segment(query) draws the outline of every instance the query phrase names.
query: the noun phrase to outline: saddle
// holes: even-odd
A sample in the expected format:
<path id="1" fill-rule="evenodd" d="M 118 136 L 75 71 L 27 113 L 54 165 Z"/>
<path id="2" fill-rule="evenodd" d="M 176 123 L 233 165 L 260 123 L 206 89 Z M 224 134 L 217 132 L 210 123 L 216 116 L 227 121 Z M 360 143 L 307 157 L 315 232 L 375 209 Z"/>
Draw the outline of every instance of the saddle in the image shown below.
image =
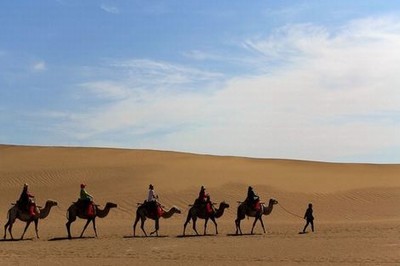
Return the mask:
<path id="1" fill-rule="evenodd" d="M 202 201 L 197 198 L 192 206 L 197 206 L 202 209 L 206 209 L 205 210 L 208 214 L 212 214 L 214 212 L 214 208 L 213 207 L 214 203 L 207 201 L 206 202 Z"/>
<path id="2" fill-rule="evenodd" d="M 252 211 L 259 212 L 262 210 L 262 202 L 261 204 L 260 200 L 257 200 L 253 202 L 249 202 L 246 200 L 243 202 L 237 202 L 240 203 L 244 203 L 247 207 L 249 209 Z"/>
<path id="3" fill-rule="evenodd" d="M 142 206 L 147 209 L 147 210 L 151 216 L 154 216 L 159 218 L 163 215 L 164 211 L 163 206 L 159 203 L 155 201 L 146 201 L 146 200 L 142 203 L 138 203 L 139 206 Z"/>
<path id="4" fill-rule="evenodd" d="M 73 202 L 77 207 L 80 210 L 86 215 L 90 217 L 94 217 L 96 214 L 96 206 L 99 206 L 93 203 L 94 202 L 87 200 L 83 200 L 79 199 L 75 202 Z"/>
<path id="5" fill-rule="evenodd" d="M 24 213 L 28 214 L 32 217 L 37 217 L 40 215 L 40 211 L 39 206 L 36 206 L 34 201 L 32 200 L 31 200 L 26 204 L 24 204 L 18 200 L 17 199 L 16 203 L 12 203 L 12 205 L 17 206 L 19 210 L 23 212 Z"/>

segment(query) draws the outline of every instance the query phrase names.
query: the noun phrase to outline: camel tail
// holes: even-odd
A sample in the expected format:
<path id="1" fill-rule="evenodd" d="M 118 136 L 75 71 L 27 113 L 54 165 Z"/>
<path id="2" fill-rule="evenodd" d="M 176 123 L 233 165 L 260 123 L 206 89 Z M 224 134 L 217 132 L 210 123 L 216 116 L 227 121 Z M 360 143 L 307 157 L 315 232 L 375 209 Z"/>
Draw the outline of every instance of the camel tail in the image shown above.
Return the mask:
<path id="1" fill-rule="evenodd" d="M 66 217 L 68 221 L 69 219 L 69 208 L 66 212 Z"/>

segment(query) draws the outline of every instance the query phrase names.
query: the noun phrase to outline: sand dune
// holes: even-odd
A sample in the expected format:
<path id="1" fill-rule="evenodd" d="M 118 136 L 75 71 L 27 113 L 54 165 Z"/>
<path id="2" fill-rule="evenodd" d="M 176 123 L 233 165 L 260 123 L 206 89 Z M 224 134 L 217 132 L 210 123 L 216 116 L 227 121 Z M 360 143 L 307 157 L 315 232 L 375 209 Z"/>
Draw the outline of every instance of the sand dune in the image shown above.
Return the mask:
<path id="1" fill-rule="evenodd" d="M 180 265 L 193 264 L 235 265 L 252 264 L 290 265 L 337 264 L 359 265 L 400 264 L 399 241 L 400 225 L 400 165 L 348 164 L 270 159 L 257 159 L 223 156 L 200 155 L 174 152 L 143 150 L 51 147 L 35 147 L 0 145 L 0 191 L 1 195 L 0 208 L 4 224 L 7 210 L 18 197 L 24 183 L 29 183 L 32 192 L 41 206 L 47 198 L 59 201 L 59 207 L 53 209 L 48 218 L 40 221 L 40 240 L 35 240 L 32 227 L 26 235 L 31 240 L 18 242 L 2 241 L 0 252 L 0 264 L 24 264 L 33 258 L 36 263 L 42 265 L 69 265 L 75 263 L 106 265 L 129 264 L 152 265 L 156 263 Z M 119 207 L 111 211 L 109 216 L 97 222 L 99 238 L 65 240 L 65 212 L 71 202 L 77 199 L 81 182 L 86 182 L 88 191 L 95 196 L 96 202 L 103 205 L 108 201 L 117 203 Z M 205 185 L 215 202 L 226 201 L 232 205 L 219 220 L 220 235 L 216 236 L 179 238 L 188 208 L 195 198 L 201 185 Z M 161 235 L 169 237 L 151 238 L 130 238 L 136 203 L 145 199 L 149 182 L 153 184 L 165 207 L 175 205 L 182 209 L 183 213 L 161 221 Z M 245 198 L 248 185 L 252 185 L 264 201 L 274 197 L 278 202 L 270 216 L 264 217 L 268 232 L 261 235 L 261 227 L 256 227 L 257 235 L 233 237 L 237 202 Z M 297 216 L 302 216 L 309 202 L 313 202 L 317 232 L 299 236 L 298 232 L 305 222 Z M 72 225 L 73 234 L 77 236 L 85 223 L 81 220 Z M 18 221 L 13 228 L 14 236 L 20 236 L 24 224 Z M 253 221 L 245 219 L 242 228 L 248 232 Z M 153 221 L 146 221 L 146 230 L 153 228 Z M 208 227 L 208 233 L 215 233 L 211 223 Z M 94 236 L 90 227 L 85 235 Z M 202 231 L 203 220 L 197 226 Z M 187 232 L 193 234 L 189 225 Z"/>

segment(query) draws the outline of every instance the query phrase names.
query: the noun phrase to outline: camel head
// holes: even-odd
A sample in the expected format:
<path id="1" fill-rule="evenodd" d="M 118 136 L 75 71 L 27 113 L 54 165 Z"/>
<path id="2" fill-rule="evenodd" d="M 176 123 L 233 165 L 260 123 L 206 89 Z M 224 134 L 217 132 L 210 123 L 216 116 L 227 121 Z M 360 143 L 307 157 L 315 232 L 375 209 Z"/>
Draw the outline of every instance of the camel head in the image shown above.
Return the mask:
<path id="1" fill-rule="evenodd" d="M 229 208 L 230 205 L 224 201 L 223 200 L 220 204 L 220 208 Z"/>
<path id="2" fill-rule="evenodd" d="M 272 198 L 269 200 L 269 204 L 272 205 L 278 204 L 278 201 Z"/>
<path id="3" fill-rule="evenodd" d="M 55 201 L 50 199 L 46 201 L 46 205 L 49 205 L 50 207 L 57 206 L 58 206 L 58 205 L 57 201 Z"/>
<path id="4" fill-rule="evenodd" d="M 110 208 L 108 209 L 115 208 L 118 206 L 118 205 L 114 203 L 111 202 L 107 202 L 105 208 Z"/>
<path id="5" fill-rule="evenodd" d="M 176 213 L 181 214 L 181 211 L 178 207 L 174 206 L 170 208 L 172 209 L 171 210 Z"/>

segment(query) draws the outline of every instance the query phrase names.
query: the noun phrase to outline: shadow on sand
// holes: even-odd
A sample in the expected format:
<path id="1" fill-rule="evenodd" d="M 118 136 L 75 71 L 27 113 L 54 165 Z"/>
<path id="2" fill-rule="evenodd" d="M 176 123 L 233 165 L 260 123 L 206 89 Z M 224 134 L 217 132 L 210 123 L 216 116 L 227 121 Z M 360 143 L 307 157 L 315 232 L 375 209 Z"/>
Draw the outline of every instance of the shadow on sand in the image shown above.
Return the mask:
<path id="1" fill-rule="evenodd" d="M 201 237 L 205 237 L 218 236 L 214 234 L 209 234 L 203 235 L 205 234 L 200 234 L 198 235 L 179 235 L 175 237 L 180 238 L 186 238 Z"/>
<path id="2" fill-rule="evenodd" d="M 165 238 L 169 236 L 167 235 L 158 235 L 160 236 L 152 235 L 146 236 L 142 235 L 138 236 L 127 235 L 122 237 L 127 239 L 134 238 Z"/>
<path id="3" fill-rule="evenodd" d="M 66 237 L 54 237 L 56 238 L 52 238 L 47 241 L 58 241 L 69 240 L 84 239 L 93 239 L 96 237 L 74 237 L 70 238 Z"/>
<path id="4" fill-rule="evenodd" d="M 249 236 L 259 236 L 263 234 L 260 233 L 252 233 L 254 234 L 249 233 L 245 233 L 241 234 L 232 233 L 230 234 L 226 234 L 226 236 L 234 237 Z"/>
<path id="5" fill-rule="evenodd" d="M 29 238 L 19 239 L 21 238 L 15 239 L 16 238 L 12 239 L 0 239 L 0 242 L 11 242 L 26 241 L 32 241 L 33 239 L 34 238 Z"/>

